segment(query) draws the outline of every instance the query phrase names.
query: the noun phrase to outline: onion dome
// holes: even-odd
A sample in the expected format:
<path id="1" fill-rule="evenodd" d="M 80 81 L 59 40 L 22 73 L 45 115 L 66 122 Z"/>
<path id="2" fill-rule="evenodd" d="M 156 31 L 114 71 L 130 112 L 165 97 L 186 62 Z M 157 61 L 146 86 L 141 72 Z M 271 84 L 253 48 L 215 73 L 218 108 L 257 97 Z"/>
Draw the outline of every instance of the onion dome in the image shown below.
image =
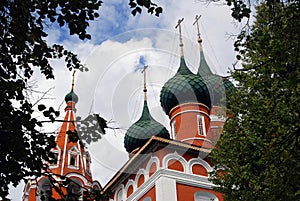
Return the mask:
<path id="1" fill-rule="evenodd" d="M 180 104 L 191 102 L 196 102 L 201 103 L 205 105 L 210 108 L 211 106 L 211 102 L 208 89 L 205 83 L 201 77 L 192 73 L 187 67 L 183 56 L 181 56 L 180 62 L 180 66 L 175 76 L 168 80 L 163 87 L 161 91 L 160 98 L 161 105 L 166 114 L 168 115 L 172 108 Z"/>
<path id="2" fill-rule="evenodd" d="M 234 88 L 234 85 L 227 79 L 215 74 L 213 74 L 208 65 L 204 56 L 204 54 L 202 48 L 200 50 L 200 63 L 198 71 L 198 75 L 203 78 L 205 83 L 206 83 L 209 90 L 212 105 L 218 106 L 225 105 L 226 98 Z"/>
<path id="3" fill-rule="evenodd" d="M 124 142 L 124 146 L 127 152 L 130 153 L 136 149 L 143 146 L 152 136 L 156 136 L 168 139 L 170 139 L 170 137 L 169 133 L 165 127 L 161 124 L 154 120 L 150 113 L 147 105 L 147 101 L 144 101 L 144 105 L 142 114 L 139 120 L 132 125 L 127 131 L 125 135 Z"/>
<path id="4" fill-rule="evenodd" d="M 65 97 L 65 99 L 66 103 L 70 101 L 75 102 L 73 103 L 77 103 L 79 98 L 78 97 L 77 95 L 73 90 L 72 88 L 71 92 L 68 93 Z"/>

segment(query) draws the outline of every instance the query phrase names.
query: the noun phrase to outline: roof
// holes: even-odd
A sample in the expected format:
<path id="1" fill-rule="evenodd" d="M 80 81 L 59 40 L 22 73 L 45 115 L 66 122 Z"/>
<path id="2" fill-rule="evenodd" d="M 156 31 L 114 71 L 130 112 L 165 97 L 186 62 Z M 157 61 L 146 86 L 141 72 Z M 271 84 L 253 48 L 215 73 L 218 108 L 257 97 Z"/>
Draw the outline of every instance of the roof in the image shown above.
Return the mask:
<path id="1" fill-rule="evenodd" d="M 185 62 L 184 57 L 181 57 L 180 62 L 180 66 L 175 76 L 168 80 L 164 85 L 161 91 L 160 95 L 160 99 L 161 105 L 167 115 L 168 115 L 172 108 L 180 104 L 188 102 L 198 102 L 203 104 L 210 108 L 211 106 L 211 101 L 209 95 L 209 91 L 202 77 L 194 74 L 189 70 Z"/>
<path id="2" fill-rule="evenodd" d="M 132 125 L 130 127 L 127 131 L 124 138 L 124 146 L 128 153 L 130 153 L 137 148 L 138 148 L 144 145 L 148 140 L 150 138 L 153 136 L 157 136 L 169 139 L 170 137 L 168 130 L 161 124 L 154 119 L 151 115 L 148 108 L 147 103 L 147 101 L 145 100 L 142 114 L 139 120 Z"/>
<path id="3" fill-rule="evenodd" d="M 150 153 L 155 151 L 160 147 L 164 147 L 168 146 L 168 148 L 172 148 L 175 150 L 180 150 L 191 153 L 207 155 L 209 152 L 210 154 L 210 149 L 206 149 L 201 147 L 196 146 L 186 143 L 174 140 L 168 139 L 163 138 L 155 136 L 152 136 L 144 145 L 144 146 L 140 148 L 136 154 L 126 162 L 123 166 L 113 177 L 106 185 L 103 189 L 102 193 L 104 194 L 106 192 L 110 189 L 115 187 L 120 183 L 121 183 L 127 178 L 130 176 L 130 173 L 134 173 L 139 166 L 140 165 L 146 160 L 148 159 L 145 155 L 146 153 Z"/>

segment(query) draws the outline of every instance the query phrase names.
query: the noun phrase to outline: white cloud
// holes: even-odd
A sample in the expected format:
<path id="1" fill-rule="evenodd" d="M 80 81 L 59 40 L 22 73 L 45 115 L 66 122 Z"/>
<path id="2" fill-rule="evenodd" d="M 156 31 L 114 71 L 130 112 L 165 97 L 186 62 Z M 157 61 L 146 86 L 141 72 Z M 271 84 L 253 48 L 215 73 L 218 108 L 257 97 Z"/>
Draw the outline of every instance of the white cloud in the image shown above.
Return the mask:
<path id="1" fill-rule="evenodd" d="M 192 71 L 196 72 L 199 61 L 199 50 L 197 42 L 196 29 L 192 24 L 196 15 L 202 15 L 200 22 L 201 33 L 206 58 L 213 68 L 212 70 L 221 74 L 226 74 L 227 69 L 234 62 L 233 42 L 226 39 L 226 33 L 237 32 L 230 15 L 230 9 L 226 6 L 206 5 L 192 1 L 175 1 L 167 0 L 158 2 L 164 7 L 164 13 L 158 18 L 147 14 L 145 10 L 140 16 L 132 17 L 126 3 L 116 1 L 105 1 L 100 10 L 101 17 L 91 24 L 89 28 L 93 39 L 89 42 L 66 38 L 63 43 L 67 48 L 76 52 L 90 70 L 85 73 L 77 73 L 75 91 L 79 96 L 79 101 L 77 105 L 78 114 L 84 116 L 91 111 L 99 113 L 107 119 L 112 119 L 116 121 L 118 127 L 127 128 L 140 117 L 142 106 L 142 86 L 143 80 L 140 72 L 134 72 L 135 63 L 141 55 L 145 57 L 148 65 L 148 105 L 154 118 L 169 128 L 168 117 L 162 112 L 159 101 L 159 93 L 162 86 L 176 71 L 179 65 L 178 30 L 174 29 L 178 19 L 185 17 L 182 28 L 184 36 L 184 49 L 186 60 Z M 94 178 L 99 180 L 103 186 L 128 158 L 123 146 L 123 138 L 126 130 L 109 131 L 105 138 L 89 147 L 93 162 L 92 164 Z M 61 61 L 53 62 L 55 66 L 55 81 L 39 82 L 39 89 L 47 89 L 54 85 L 55 87 L 50 96 L 57 98 L 48 102 L 57 108 L 62 102 L 61 115 L 66 104 L 62 101 L 71 88 L 71 74 Z M 55 43 L 60 37 L 59 30 L 53 30 L 48 40 Z M 41 75 L 37 74 L 35 78 L 40 79 Z M 102 41 L 108 39 L 100 44 L 95 43 Z M 20 197 L 12 199 L 20 200 Z"/>

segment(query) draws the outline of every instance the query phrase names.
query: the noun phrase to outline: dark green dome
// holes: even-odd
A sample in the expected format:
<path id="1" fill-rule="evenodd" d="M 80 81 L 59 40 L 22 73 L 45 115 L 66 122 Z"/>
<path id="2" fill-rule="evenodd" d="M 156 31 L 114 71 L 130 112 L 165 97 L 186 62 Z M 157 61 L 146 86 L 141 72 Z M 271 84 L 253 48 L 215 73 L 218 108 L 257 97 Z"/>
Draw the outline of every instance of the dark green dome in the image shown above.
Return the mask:
<path id="1" fill-rule="evenodd" d="M 198 71 L 198 75 L 203 78 L 204 82 L 206 83 L 209 90 L 209 92 L 211 100 L 212 105 L 219 106 L 223 106 L 226 104 L 226 96 L 228 96 L 230 92 L 234 89 L 234 85 L 227 79 L 215 74 L 213 74 L 208 65 L 205 58 L 202 49 L 200 52 L 200 63 Z"/>
<path id="2" fill-rule="evenodd" d="M 124 146 L 127 152 L 130 153 L 137 148 L 141 147 L 153 136 L 164 137 L 162 138 L 170 139 L 170 136 L 168 130 L 161 124 L 154 120 L 150 113 L 147 105 L 147 101 L 144 101 L 144 105 L 142 115 L 139 120 L 132 125 L 127 131 L 125 135 L 124 142 Z"/>
<path id="3" fill-rule="evenodd" d="M 166 82 L 161 91 L 160 98 L 161 105 L 166 114 L 168 115 L 172 108 L 180 104 L 190 102 L 198 102 L 203 104 L 210 108 L 211 106 L 211 102 L 208 89 L 205 83 L 201 77 L 192 73 L 188 68 L 183 57 L 181 57 L 180 66 L 175 76 Z"/>
<path id="4" fill-rule="evenodd" d="M 67 102 L 71 101 L 75 103 L 77 103 L 79 98 L 78 97 L 76 94 L 76 92 L 75 94 L 73 90 L 70 90 L 72 91 L 68 93 L 65 97 L 65 101 Z"/>

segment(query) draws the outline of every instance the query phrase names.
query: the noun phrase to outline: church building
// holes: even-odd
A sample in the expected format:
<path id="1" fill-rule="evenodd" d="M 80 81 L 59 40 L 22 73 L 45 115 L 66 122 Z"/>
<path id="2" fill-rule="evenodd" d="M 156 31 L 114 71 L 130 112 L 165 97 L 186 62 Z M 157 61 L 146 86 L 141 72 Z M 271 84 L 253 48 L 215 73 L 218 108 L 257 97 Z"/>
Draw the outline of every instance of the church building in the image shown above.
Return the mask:
<path id="1" fill-rule="evenodd" d="M 80 195 L 70 200 L 89 200 L 83 198 L 85 189 L 101 189 L 101 194 L 108 196 L 107 201 L 213 201 L 223 201 L 223 195 L 213 190 L 214 184 L 209 181 L 209 173 L 213 170 L 214 166 L 207 157 L 216 144 L 221 134 L 226 117 L 226 97 L 234 88 L 233 84 L 228 80 L 218 75 L 213 74 L 205 59 L 198 24 L 199 17 L 196 16 L 195 26 L 197 24 L 200 62 L 197 74 L 192 72 L 185 61 L 181 30 L 181 24 L 184 19 L 179 20 L 177 26 L 180 34 L 180 63 L 176 74 L 165 83 L 160 92 L 160 102 L 165 114 L 169 117 L 170 131 L 152 117 L 148 107 L 147 96 L 146 76 L 147 66 L 144 67 L 144 103 L 142 113 L 139 119 L 129 127 L 124 138 L 124 146 L 129 155 L 129 159 L 102 189 L 98 182 L 93 181 L 90 169 L 90 157 L 80 141 L 74 143 L 67 140 L 67 130 L 75 130 L 74 119 L 75 105 L 79 99 L 72 89 L 65 99 L 67 104 L 65 119 L 56 140 L 57 146 L 53 151 L 57 157 L 57 163 L 51 164 L 50 168 L 53 173 L 70 178 L 74 184 L 64 189 L 66 195 Z M 48 191 L 52 189 L 47 177 L 42 177 L 35 181 L 31 181 L 25 186 L 23 201 L 41 200 L 44 191 L 46 196 Z"/>

